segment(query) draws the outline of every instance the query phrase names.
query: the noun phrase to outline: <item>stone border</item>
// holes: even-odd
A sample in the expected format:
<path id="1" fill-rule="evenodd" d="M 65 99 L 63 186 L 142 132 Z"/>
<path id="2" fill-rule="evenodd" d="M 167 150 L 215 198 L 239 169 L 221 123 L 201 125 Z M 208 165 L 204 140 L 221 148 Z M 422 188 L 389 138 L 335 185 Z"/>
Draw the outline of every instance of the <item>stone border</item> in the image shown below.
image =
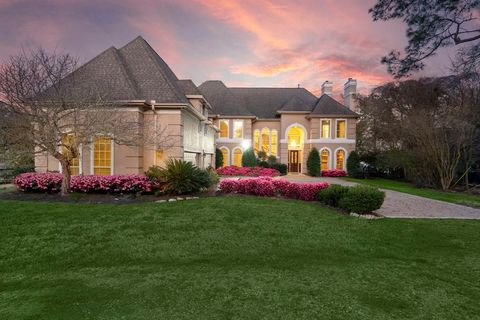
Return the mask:
<path id="1" fill-rule="evenodd" d="M 185 198 L 179 197 L 167 199 L 165 199 L 154 201 L 154 203 L 159 203 L 174 202 L 186 200 L 195 200 L 200 198 L 198 197 L 193 197 L 187 196 L 189 197 L 183 197 Z"/>

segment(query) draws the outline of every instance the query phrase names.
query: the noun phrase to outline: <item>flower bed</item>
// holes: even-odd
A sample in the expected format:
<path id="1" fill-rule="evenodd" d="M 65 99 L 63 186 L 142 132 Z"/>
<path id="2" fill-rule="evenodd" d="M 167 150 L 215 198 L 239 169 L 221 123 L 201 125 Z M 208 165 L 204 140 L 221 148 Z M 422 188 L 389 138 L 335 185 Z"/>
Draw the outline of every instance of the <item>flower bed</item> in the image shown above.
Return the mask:
<path id="1" fill-rule="evenodd" d="M 144 175 L 136 174 L 130 174 L 128 175 L 118 175 L 104 176 L 96 175 L 72 176 L 70 183 L 71 191 L 87 193 L 125 193 L 152 192 L 157 186 Z M 63 175 L 59 173 L 25 173 L 19 175 L 13 180 L 19 191 L 40 192 L 60 192 Z"/>
<path id="2" fill-rule="evenodd" d="M 345 170 L 331 169 L 329 170 L 322 170 L 321 172 L 321 176 L 324 177 L 342 177 L 347 176 L 347 174 Z"/>
<path id="3" fill-rule="evenodd" d="M 316 199 L 316 196 L 319 190 L 326 188 L 330 185 L 326 182 L 310 183 L 298 183 L 292 182 L 282 179 L 273 179 L 270 177 L 259 177 L 257 178 L 246 178 L 237 180 L 235 179 L 225 179 L 221 181 L 219 186 L 223 193 L 231 193 L 250 194 L 260 196 L 272 196 L 279 195 L 286 198 L 297 199 L 308 201 L 312 201 Z"/>
<path id="4" fill-rule="evenodd" d="M 217 173 L 220 175 L 233 176 L 244 176 L 255 177 L 264 176 L 275 177 L 280 175 L 280 172 L 276 169 L 260 167 L 238 167 L 233 165 L 231 166 L 222 167 L 217 169 Z"/>

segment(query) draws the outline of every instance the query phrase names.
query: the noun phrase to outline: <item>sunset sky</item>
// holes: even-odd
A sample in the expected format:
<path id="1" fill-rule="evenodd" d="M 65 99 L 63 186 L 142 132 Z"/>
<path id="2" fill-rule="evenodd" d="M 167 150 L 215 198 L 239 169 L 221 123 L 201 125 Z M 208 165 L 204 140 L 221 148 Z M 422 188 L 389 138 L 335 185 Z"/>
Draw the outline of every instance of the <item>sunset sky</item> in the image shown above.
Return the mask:
<path id="1" fill-rule="evenodd" d="M 334 81 L 334 90 L 338 95 L 347 77 L 357 78 L 361 92 L 365 93 L 374 86 L 392 80 L 379 60 L 392 49 L 401 49 L 406 45 L 405 26 L 401 21 L 373 22 L 367 10 L 374 5 L 375 0 L 330 0 L 284 1 L 262 0 L 105 0 L 0 0 L 0 62 L 19 51 L 22 46 L 26 48 L 42 45 L 45 49 L 72 53 L 84 63 L 112 45 L 120 47 L 139 35 L 143 36 L 170 66 L 179 78 L 192 78 L 197 85 L 206 80 L 220 79 L 230 86 L 295 86 L 299 84 L 318 94 L 322 83 L 326 80 Z M 428 61 L 428 68 L 419 75 L 439 75 L 448 73 L 449 60 L 453 53 L 444 50 L 436 57 Z"/>

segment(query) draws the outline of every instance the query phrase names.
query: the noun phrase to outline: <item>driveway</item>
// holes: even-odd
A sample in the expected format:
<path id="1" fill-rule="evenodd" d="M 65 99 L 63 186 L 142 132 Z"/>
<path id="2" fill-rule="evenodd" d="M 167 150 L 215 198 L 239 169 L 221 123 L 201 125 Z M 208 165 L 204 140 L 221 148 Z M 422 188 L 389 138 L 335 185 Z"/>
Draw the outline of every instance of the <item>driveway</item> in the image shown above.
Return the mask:
<path id="1" fill-rule="evenodd" d="M 469 207 L 445 202 L 421 197 L 395 191 L 382 189 L 386 195 L 383 206 L 375 212 L 383 216 L 394 218 L 442 218 L 465 219 L 480 219 L 480 209 L 477 209 Z M 284 177 L 290 181 L 305 182 L 325 181 L 331 184 L 349 185 L 348 186 L 356 185 L 356 183 L 350 182 L 337 178 L 317 178 L 301 175 L 289 175 Z"/>

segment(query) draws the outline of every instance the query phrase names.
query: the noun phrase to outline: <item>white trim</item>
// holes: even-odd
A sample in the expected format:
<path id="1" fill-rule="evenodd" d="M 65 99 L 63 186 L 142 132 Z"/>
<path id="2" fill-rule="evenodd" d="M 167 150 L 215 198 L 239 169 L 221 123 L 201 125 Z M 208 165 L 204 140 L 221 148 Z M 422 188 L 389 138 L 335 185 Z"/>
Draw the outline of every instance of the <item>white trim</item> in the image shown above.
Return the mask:
<path id="1" fill-rule="evenodd" d="M 227 161 L 227 166 L 231 165 L 230 164 L 230 150 L 229 148 L 225 146 L 222 146 L 218 149 L 223 150 L 221 149 L 226 149 L 227 151 L 228 158 Z M 225 160 L 224 158 L 223 160 Z M 223 155 L 223 152 L 222 153 Z"/>
<path id="2" fill-rule="evenodd" d="M 322 152 L 323 150 L 327 150 L 329 153 L 329 155 L 327 163 L 327 169 L 332 169 L 332 165 L 331 161 L 333 158 L 333 154 L 331 149 L 327 147 L 322 147 L 320 150 L 320 166 L 321 166 L 321 162 Z M 321 169 L 321 167 L 319 168 Z"/>
<path id="3" fill-rule="evenodd" d="M 340 143 L 347 144 L 354 144 L 356 143 L 356 139 L 342 139 L 344 138 L 334 139 L 331 138 L 327 139 L 310 139 L 309 138 L 308 143 L 320 144 L 324 144 L 326 143 L 331 144 L 336 143 L 336 144 Z"/>
<path id="4" fill-rule="evenodd" d="M 320 136 L 319 134 L 320 139 L 328 139 L 332 138 L 332 119 L 328 118 L 320 118 Z M 329 133 L 328 137 L 322 137 L 323 131 L 323 127 L 322 122 L 324 121 L 328 121 L 329 123 Z"/>
<path id="5" fill-rule="evenodd" d="M 304 132 L 304 137 L 306 141 L 308 131 L 307 130 L 302 124 L 295 122 L 287 127 L 285 131 L 284 138 L 288 143 L 288 132 L 292 127 L 297 126 L 301 128 Z M 304 142 L 305 144 L 305 141 Z"/>
<path id="6" fill-rule="evenodd" d="M 248 139 L 234 138 L 217 138 L 216 141 L 218 143 L 242 143 L 244 141 L 252 141 L 252 139 Z"/>
<path id="7" fill-rule="evenodd" d="M 346 160 L 348 155 L 347 154 L 347 150 L 342 147 L 338 147 L 334 152 L 334 157 L 333 168 L 336 169 L 337 159 L 337 153 L 340 149 L 341 150 L 344 152 L 343 166 L 343 170 L 347 171 L 346 170 Z"/>
<path id="8" fill-rule="evenodd" d="M 115 161 L 114 163 L 115 157 L 115 145 L 113 137 L 110 135 L 99 134 L 94 136 L 94 138 L 98 136 L 109 136 L 111 139 L 111 170 L 110 175 L 116 174 L 115 173 Z M 90 145 L 90 174 L 93 175 L 94 173 L 94 141 L 93 139 Z"/>
<path id="9" fill-rule="evenodd" d="M 234 164 L 234 154 L 235 150 L 239 149 L 243 155 L 243 151 L 244 151 L 242 147 L 238 146 L 234 146 L 236 147 L 232 148 L 231 155 L 232 162 L 231 162 L 233 166 Z M 240 165 L 241 167 L 241 162 Z"/>
<path id="10" fill-rule="evenodd" d="M 347 120 L 342 118 L 338 118 L 340 119 L 335 119 L 335 139 L 347 139 L 348 135 Z M 345 121 L 345 137 L 343 138 L 338 138 L 337 135 L 337 125 L 338 121 Z"/>

